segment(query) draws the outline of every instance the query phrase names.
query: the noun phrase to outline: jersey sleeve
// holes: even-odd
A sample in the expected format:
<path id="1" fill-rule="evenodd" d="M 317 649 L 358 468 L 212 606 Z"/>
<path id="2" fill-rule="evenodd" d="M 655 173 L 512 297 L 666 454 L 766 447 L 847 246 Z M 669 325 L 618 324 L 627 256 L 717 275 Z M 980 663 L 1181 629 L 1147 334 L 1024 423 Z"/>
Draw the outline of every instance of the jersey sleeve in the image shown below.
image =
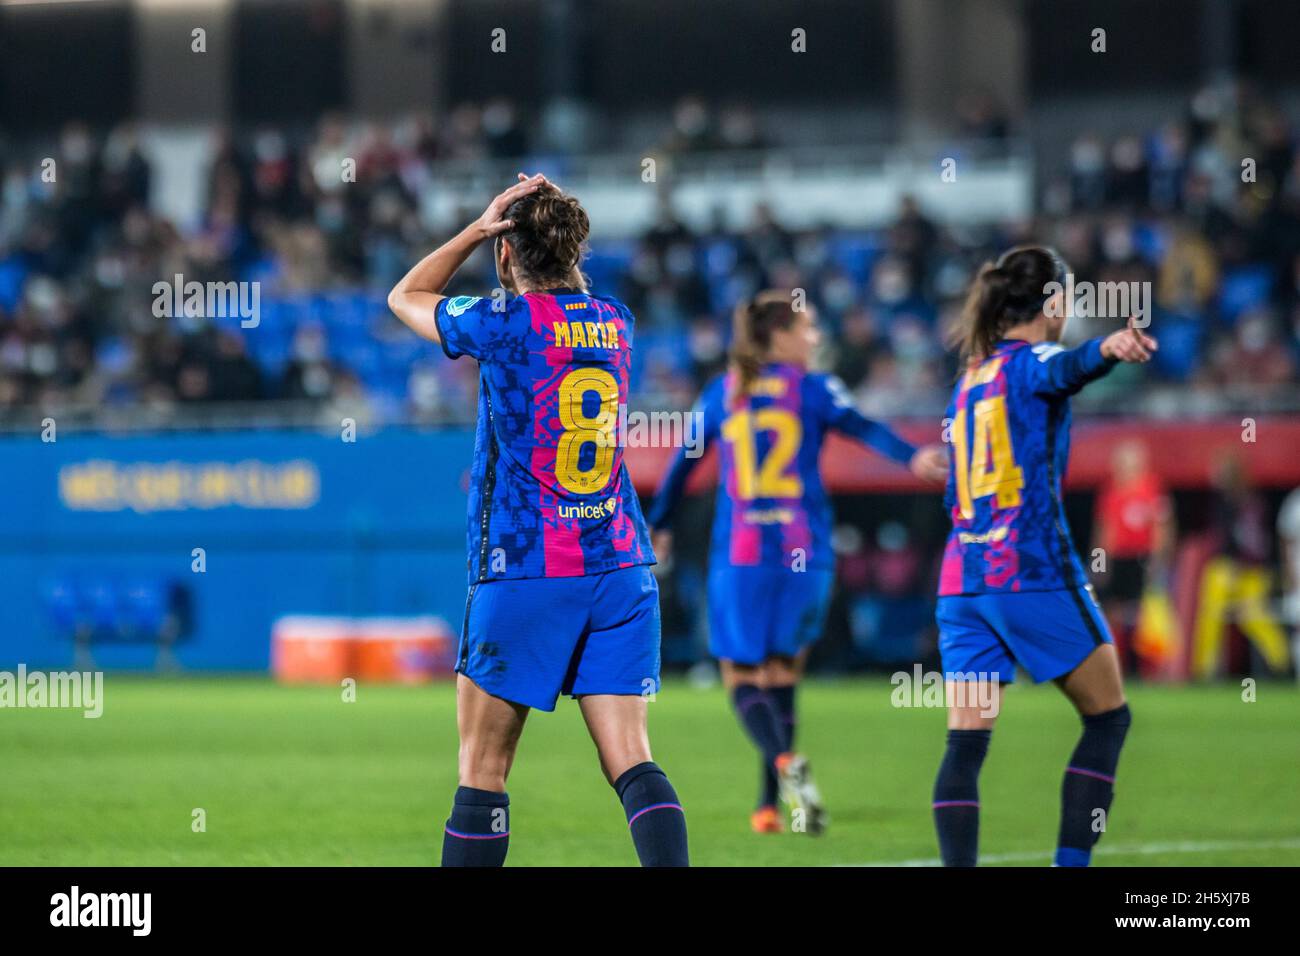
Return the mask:
<path id="1" fill-rule="evenodd" d="M 661 482 L 646 518 L 651 528 L 664 528 L 670 521 L 673 513 L 684 494 L 689 477 L 720 432 L 723 407 L 722 397 L 723 379 L 718 377 L 703 391 L 691 411 L 700 440 L 695 448 L 684 446 L 678 449 Z"/>
<path id="2" fill-rule="evenodd" d="M 904 465 L 909 464 L 917 449 L 887 426 L 865 416 L 857 409 L 847 388 L 839 377 L 832 375 L 810 376 L 814 384 L 814 394 L 821 408 L 824 419 L 828 427 L 859 441 L 885 457 Z"/>
<path id="3" fill-rule="evenodd" d="M 444 352 L 451 360 L 467 355 L 481 361 L 490 361 L 518 339 L 518 315 L 523 299 L 503 300 L 491 297 L 456 296 L 442 299 L 436 307 L 435 319 Z"/>
<path id="4" fill-rule="evenodd" d="M 1031 385 L 1035 394 L 1047 397 L 1063 397 L 1075 394 L 1087 384 L 1108 374 L 1118 364 L 1116 360 L 1104 358 L 1101 353 L 1101 337 L 1088 341 L 1073 349 L 1068 350 L 1054 343 L 1041 343 L 1031 348 L 1033 360 L 1028 363 Z"/>

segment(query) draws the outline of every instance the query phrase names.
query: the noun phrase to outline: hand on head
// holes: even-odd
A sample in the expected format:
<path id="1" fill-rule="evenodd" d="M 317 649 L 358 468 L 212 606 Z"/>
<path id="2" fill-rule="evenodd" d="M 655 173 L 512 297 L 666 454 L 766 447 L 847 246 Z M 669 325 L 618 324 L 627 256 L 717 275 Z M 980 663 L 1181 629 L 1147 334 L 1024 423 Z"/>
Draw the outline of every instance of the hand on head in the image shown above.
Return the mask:
<path id="1" fill-rule="evenodd" d="M 494 198 L 480 218 L 477 224 L 484 238 L 493 238 L 513 228 L 514 221 L 503 218 L 507 210 L 514 201 L 545 186 L 553 186 L 541 173 L 530 176 L 519 172 L 517 183 L 509 187 Z"/>

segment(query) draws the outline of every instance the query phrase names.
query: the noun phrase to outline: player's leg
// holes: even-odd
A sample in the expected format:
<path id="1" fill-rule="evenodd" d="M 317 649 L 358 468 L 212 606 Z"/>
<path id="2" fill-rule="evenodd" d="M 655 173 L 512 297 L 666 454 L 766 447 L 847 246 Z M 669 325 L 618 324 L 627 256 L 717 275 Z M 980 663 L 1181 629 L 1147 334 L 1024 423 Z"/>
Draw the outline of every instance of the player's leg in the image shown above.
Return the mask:
<path id="1" fill-rule="evenodd" d="M 803 675 L 811 647 L 822 635 L 828 610 L 833 582 L 833 572 L 826 570 L 812 570 L 799 573 L 782 572 L 774 589 L 778 627 L 770 639 L 771 644 L 765 666 L 764 681 L 776 709 L 784 735 L 785 750 L 794 750 L 794 738 L 797 721 L 795 707 L 795 690 Z"/>
<path id="2" fill-rule="evenodd" d="M 688 866 L 686 819 L 676 793 L 665 772 L 652 760 L 646 725 L 647 699 L 659 689 L 660 612 L 657 582 L 648 567 L 633 567 L 590 577 L 587 604 L 591 614 L 588 632 L 576 651 L 565 691 L 577 697 L 605 774 L 623 806 L 631 836 L 643 866 Z"/>
<path id="3" fill-rule="evenodd" d="M 782 795 L 790 807 L 794 831 L 817 835 L 823 832 L 828 821 L 824 803 L 812 775 L 811 765 L 805 756 L 794 749 L 794 735 L 796 719 L 794 708 L 796 688 L 805 668 L 809 645 L 804 645 L 795 655 L 774 655 L 764 663 L 763 680 L 773 704 L 782 738 L 782 753 L 776 758 L 775 767 Z"/>
<path id="4" fill-rule="evenodd" d="M 979 778 L 988 750 L 995 722 L 1003 700 L 1004 684 L 995 680 L 945 680 L 945 692 L 948 709 L 946 745 L 933 790 L 932 808 L 943 864 L 950 867 L 973 867 L 977 864 L 980 813 Z"/>
<path id="5" fill-rule="evenodd" d="M 719 662 L 723 684 L 726 689 L 738 722 L 758 751 L 760 768 L 760 789 L 756 808 L 751 818 L 751 823 L 756 832 L 781 832 L 780 815 L 777 806 L 779 788 L 776 767 L 777 758 L 785 751 L 785 736 L 781 721 L 773 700 L 764 684 L 764 666 L 738 662 L 723 658 Z"/>
<path id="6" fill-rule="evenodd" d="M 988 750 L 996 718 L 1001 710 L 1005 685 L 1015 680 L 1015 663 L 1006 647 L 980 611 L 980 597 L 940 597 L 937 610 L 948 717 L 945 749 L 933 788 L 932 809 L 942 861 L 945 866 L 975 867 L 978 857 L 980 811 L 979 778 Z"/>
<path id="7" fill-rule="evenodd" d="M 799 573 L 781 571 L 777 579 L 775 616 L 780 624 L 771 638 L 764 670 L 763 681 L 775 708 L 783 734 L 784 750 L 793 752 L 796 727 L 796 689 L 803 676 L 811 647 L 822 636 L 834 581 L 831 570 L 811 570 Z"/>
<path id="8" fill-rule="evenodd" d="M 444 838 L 443 865 L 502 865 L 509 838 L 509 804 L 506 781 L 529 708 L 553 710 L 586 621 L 589 598 L 583 578 L 504 580 L 480 583 L 472 588 L 467 599 L 465 623 L 458 649 L 459 786 Z"/>
<path id="9" fill-rule="evenodd" d="M 763 683 L 776 714 L 783 752 L 777 759 L 776 768 L 783 796 L 790 807 L 794 830 L 815 835 L 823 832 L 828 817 L 820 793 L 813 779 L 810 764 L 794 747 L 796 686 L 802 677 L 811 646 L 822 635 L 833 582 L 833 573 L 829 568 L 798 571 L 780 569 L 764 589 L 772 598 L 767 614 L 773 625 L 767 632 L 766 658 L 763 668 Z"/>
<path id="10" fill-rule="evenodd" d="M 1057 682 L 1081 716 L 1083 726 L 1081 735 L 1064 774 L 1061 794 L 1061 817 L 1055 861 L 1057 866 L 1087 866 L 1090 862 L 1092 849 L 1107 825 L 1119 757 L 1131 722 L 1131 715 L 1125 699 L 1119 663 L 1113 646 L 1107 643 L 1099 646 L 1080 664 Z"/>
<path id="11" fill-rule="evenodd" d="M 460 740 L 458 759 L 458 785 L 450 817 L 445 825 L 442 866 L 502 866 L 505 860 L 509 841 L 509 801 L 506 782 L 529 708 L 489 694 L 461 673 L 457 679 L 457 717 Z"/>
<path id="12" fill-rule="evenodd" d="M 623 804 L 630 832 L 642 866 L 652 867 L 688 865 L 687 835 L 684 814 L 675 790 L 662 769 L 652 760 L 646 724 L 647 699 L 639 695 L 585 695 L 580 698 L 581 710 L 598 753 L 602 769 Z"/>
<path id="13" fill-rule="evenodd" d="M 721 566 L 711 569 L 708 584 L 709 640 L 711 653 L 719 662 L 722 680 L 737 720 L 758 751 L 760 778 L 758 801 L 751 817 L 751 827 L 759 833 L 776 833 L 783 829 L 778 808 L 778 782 L 774 762 L 785 749 L 783 728 L 773 700 L 764 683 L 764 665 L 772 623 L 770 572 L 765 568 Z"/>
<path id="14" fill-rule="evenodd" d="M 782 731 L 784 750 L 793 751 L 798 721 L 796 709 L 796 689 L 804 673 L 810 648 L 806 645 L 793 656 L 777 655 L 770 657 L 764 666 L 763 682 L 767 689 Z"/>
<path id="15" fill-rule="evenodd" d="M 1064 866 L 1087 866 L 1092 848 L 1101 834 L 1111 802 L 1116 768 L 1130 722 L 1119 663 L 1107 623 L 1090 586 L 1008 596 L 996 607 L 1004 609 L 998 625 L 1017 661 L 1038 682 L 1052 680 L 1060 686 L 1083 719 L 1082 734 L 1063 775 L 1060 826 L 1055 863 Z"/>

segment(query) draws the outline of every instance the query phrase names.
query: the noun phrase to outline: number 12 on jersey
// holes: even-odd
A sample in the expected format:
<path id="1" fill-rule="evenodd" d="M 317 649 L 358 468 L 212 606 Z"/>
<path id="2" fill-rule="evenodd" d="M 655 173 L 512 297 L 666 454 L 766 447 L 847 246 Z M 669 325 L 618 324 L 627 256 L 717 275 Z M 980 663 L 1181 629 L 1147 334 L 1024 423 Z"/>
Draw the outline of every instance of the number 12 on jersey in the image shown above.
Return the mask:
<path id="1" fill-rule="evenodd" d="M 737 496 L 743 500 L 758 498 L 788 499 L 802 497 L 803 485 L 797 473 L 791 473 L 790 467 L 798 454 L 802 435 L 802 426 L 797 416 L 784 409 L 768 407 L 752 412 L 748 410 L 737 411 L 727 418 L 721 429 L 723 438 L 731 444 L 734 454 Z M 760 463 L 756 447 L 755 431 L 763 431 L 773 434 L 773 443 Z"/>
<path id="2" fill-rule="evenodd" d="M 996 506 L 1002 509 L 1021 505 L 1021 490 L 1024 486 L 1023 471 L 1016 463 L 1011 442 L 1005 394 L 976 400 L 973 407 L 973 435 L 967 448 L 967 409 L 963 407 L 956 412 L 953 422 L 954 465 L 958 500 L 962 518 L 974 518 L 974 500 L 996 494 Z"/>

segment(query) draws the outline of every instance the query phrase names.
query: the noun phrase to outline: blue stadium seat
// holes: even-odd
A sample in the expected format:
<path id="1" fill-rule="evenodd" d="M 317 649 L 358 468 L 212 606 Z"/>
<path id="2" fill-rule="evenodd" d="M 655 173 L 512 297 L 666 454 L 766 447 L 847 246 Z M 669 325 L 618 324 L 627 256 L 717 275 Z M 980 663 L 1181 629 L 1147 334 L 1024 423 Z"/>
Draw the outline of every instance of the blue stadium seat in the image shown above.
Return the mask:
<path id="1" fill-rule="evenodd" d="M 73 582 L 66 578 L 55 578 L 45 583 L 42 589 L 43 603 L 53 629 L 61 636 L 71 637 L 81 621 L 81 611 L 78 592 Z"/>
<path id="2" fill-rule="evenodd" d="M 1140 255 L 1151 265 L 1158 266 L 1167 252 L 1168 242 L 1167 230 L 1159 224 L 1151 222 L 1141 222 L 1134 225 L 1132 236 L 1134 243 Z"/>
<path id="3" fill-rule="evenodd" d="M 84 582 L 81 586 L 84 597 L 82 604 L 86 622 L 98 637 L 115 637 L 121 626 L 121 594 L 110 580 L 94 578 Z"/>
<path id="4" fill-rule="evenodd" d="M 12 312 L 21 300 L 28 269 L 19 257 L 15 255 L 0 261 L 0 307 L 7 312 Z"/>
<path id="5" fill-rule="evenodd" d="M 845 232 L 832 235 L 828 241 L 829 258 L 860 284 L 864 284 L 868 281 L 876 263 L 883 251 L 880 237 L 874 233 L 856 232 Z"/>
<path id="6" fill-rule="evenodd" d="M 161 634 L 168 614 L 168 584 L 160 579 L 138 579 L 127 583 L 123 589 L 123 623 L 128 632 L 137 638 L 152 639 Z"/>
<path id="7" fill-rule="evenodd" d="M 60 638 L 70 640 L 87 634 L 92 641 L 153 643 L 160 639 L 180 611 L 177 602 L 183 596 L 171 578 L 144 576 L 123 579 L 74 575 L 51 578 L 42 585 L 42 601 L 51 629 Z"/>
<path id="8" fill-rule="evenodd" d="M 701 270 L 711 283 L 715 282 L 731 274 L 738 259 L 738 250 L 736 242 L 731 239 L 723 237 L 710 239 L 700 243 L 699 257 L 700 261 L 699 266 Z"/>
<path id="9" fill-rule="evenodd" d="M 1193 318 L 1182 316 L 1158 316 L 1156 320 L 1160 347 L 1153 357 L 1152 365 L 1159 374 L 1177 381 L 1186 380 L 1196 369 L 1200 355 L 1204 331 L 1203 323 Z"/>
<path id="10" fill-rule="evenodd" d="M 1222 318 L 1229 324 L 1235 323 L 1238 317 L 1245 312 L 1268 305 L 1273 282 L 1268 265 L 1259 264 L 1245 266 L 1226 272 L 1222 279 L 1219 298 L 1219 307 Z"/>
<path id="11" fill-rule="evenodd" d="M 591 244 L 590 255 L 583 261 L 582 269 L 592 281 L 593 287 L 599 289 L 615 289 L 629 268 L 636 249 L 635 242 L 606 240 Z"/>

